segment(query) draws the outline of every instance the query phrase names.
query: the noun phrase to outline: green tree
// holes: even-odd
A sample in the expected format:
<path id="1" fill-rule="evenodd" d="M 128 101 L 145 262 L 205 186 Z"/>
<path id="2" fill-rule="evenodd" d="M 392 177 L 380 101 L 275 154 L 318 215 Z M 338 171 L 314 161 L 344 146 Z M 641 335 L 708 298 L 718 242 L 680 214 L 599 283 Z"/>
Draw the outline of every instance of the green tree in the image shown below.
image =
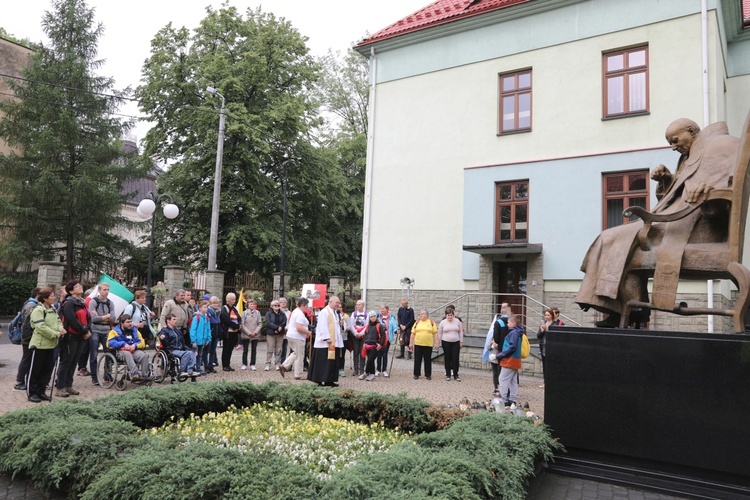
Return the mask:
<path id="1" fill-rule="evenodd" d="M 66 274 L 69 279 L 82 269 L 95 269 L 105 261 L 120 258 L 129 246 L 111 232 L 125 221 L 119 215 L 121 181 L 141 174 L 141 170 L 127 159 L 122 151 L 120 139 L 131 125 L 114 116 L 125 94 L 113 90 L 113 79 L 93 74 L 103 61 L 96 59 L 98 41 L 104 31 L 102 25 L 95 23 L 93 9 L 89 9 L 83 0 L 54 0 L 52 9 L 43 15 L 42 26 L 50 41 L 49 46 L 35 45 L 27 67 L 22 70 L 23 80 L 7 80 L 17 99 L 0 102 L 0 110 L 5 116 L 0 123 L 0 135 L 16 152 L 0 156 L 0 216 L 6 235 L 0 246 L 0 258 L 13 265 L 35 258 L 50 258 L 59 253 L 64 253 L 67 265 Z"/>
<path id="2" fill-rule="evenodd" d="M 226 97 L 227 116 L 224 146 L 217 259 L 218 268 L 229 272 L 251 270 L 267 275 L 278 270 L 282 228 L 283 179 L 288 178 L 288 214 L 285 270 L 292 275 L 324 277 L 337 272 L 341 201 L 346 195 L 346 178 L 331 153 L 314 145 L 315 130 L 321 122 L 311 91 L 319 76 L 319 65 L 309 54 L 303 36 L 286 21 L 257 9 L 248 9 L 244 16 L 234 7 L 225 6 L 218 10 L 208 8 L 206 16 L 194 31 L 167 25 L 152 39 L 152 52 L 143 69 L 143 85 L 135 91 L 143 110 L 155 124 L 146 137 L 146 154 L 172 165 L 159 179 L 160 189 L 172 195 L 181 207 L 181 215 L 173 221 L 159 221 L 158 234 L 171 261 L 205 268 L 207 258 L 220 100 L 204 91 L 210 85 Z"/>
<path id="3" fill-rule="evenodd" d="M 349 280 L 357 281 L 360 273 L 366 157 L 369 95 L 368 77 L 369 73 L 369 63 L 367 59 L 353 50 L 348 50 L 343 57 L 339 52 L 330 51 L 321 61 L 323 70 L 315 94 L 328 118 L 326 132 L 322 137 L 323 143 L 333 156 L 338 167 L 346 178 L 345 186 L 346 194 L 339 204 L 340 215 L 338 220 L 342 228 L 340 252 L 337 258 L 340 264 L 339 272 Z"/>

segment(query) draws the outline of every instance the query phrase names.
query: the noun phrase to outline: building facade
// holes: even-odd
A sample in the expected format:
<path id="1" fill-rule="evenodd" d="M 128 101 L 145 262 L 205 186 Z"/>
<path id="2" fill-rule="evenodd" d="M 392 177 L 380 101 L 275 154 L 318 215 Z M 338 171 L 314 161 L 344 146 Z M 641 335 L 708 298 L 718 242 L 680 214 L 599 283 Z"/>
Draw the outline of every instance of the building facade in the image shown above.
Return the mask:
<path id="1" fill-rule="evenodd" d="M 402 295 L 401 279 L 407 277 L 414 281 L 414 306 L 434 310 L 454 301 L 470 303 L 478 331 L 504 297 L 528 311 L 527 325 L 540 322 L 543 305 L 558 306 L 569 319 L 590 326 L 596 318 L 593 311 L 584 314 L 573 301 L 583 276 L 580 265 L 592 240 L 605 228 L 624 223 L 621 210 L 632 205 L 651 207 L 656 204 L 655 188 L 648 171 L 663 163 L 673 171 L 679 156 L 669 148 L 663 135 L 668 124 L 680 117 L 690 118 L 702 126 L 725 120 L 732 135 L 738 135 L 750 106 L 750 4 L 737 0 L 483 0 L 440 0 L 359 42 L 355 49 L 371 59 L 371 91 L 362 275 L 362 288 L 369 302 L 397 303 Z M 675 317 L 657 312 L 652 315 L 650 328 L 707 331 L 707 317 Z M 707 282 L 682 281 L 678 298 L 706 306 Z M 733 284 L 716 280 L 712 294 L 716 306 L 732 301 Z M 724 329 L 725 318 L 715 317 L 717 331 Z"/>

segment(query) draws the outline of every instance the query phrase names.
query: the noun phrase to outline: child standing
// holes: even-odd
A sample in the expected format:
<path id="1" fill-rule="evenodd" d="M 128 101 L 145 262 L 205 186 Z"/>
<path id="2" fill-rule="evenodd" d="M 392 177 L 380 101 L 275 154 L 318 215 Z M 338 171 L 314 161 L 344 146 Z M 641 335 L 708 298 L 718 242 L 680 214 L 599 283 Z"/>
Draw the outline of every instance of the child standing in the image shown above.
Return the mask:
<path id="1" fill-rule="evenodd" d="M 196 366 L 197 370 L 201 375 L 205 375 L 209 368 L 208 363 L 209 363 L 208 356 L 212 339 L 210 321 L 207 316 L 208 302 L 202 301 L 198 308 L 191 323 L 190 330 L 190 338 L 192 342 L 192 347 L 196 354 Z"/>
<path id="2" fill-rule="evenodd" d="M 508 319 L 508 325 L 509 331 L 503 343 L 503 348 L 497 355 L 501 369 L 499 378 L 500 388 L 500 396 L 506 407 L 511 407 L 516 404 L 518 389 L 518 372 L 522 365 L 521 351 L 522 337 L 524 329 L 520 322 L 520 317 L 517 315 L 511 315 Z"/>
<path id="3" fill-rule="evenodd" d="M 207 310 L 207 315 L 209 320 L 211 333 L 211 339 L 208 356 L 208 362 L 205 367 L 205 371 L 208 373 L 217 373 L 214 367 L 218 365 L 217 348 L 221 332 L 220 307 L 220 302 L 219 298 L 215 296 L 211 296 L 209 300 L 209 306 Z"/>

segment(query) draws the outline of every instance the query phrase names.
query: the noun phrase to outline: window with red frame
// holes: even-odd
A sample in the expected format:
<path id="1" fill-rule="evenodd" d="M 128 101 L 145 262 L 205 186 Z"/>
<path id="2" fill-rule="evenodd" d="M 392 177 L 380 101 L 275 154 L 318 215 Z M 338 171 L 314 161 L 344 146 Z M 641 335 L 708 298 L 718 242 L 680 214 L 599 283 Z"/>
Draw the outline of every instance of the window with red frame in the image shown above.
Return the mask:
<path id="1" fill-rule="evenodd" d="M 496 207 L 495 244 L 507 243 L 528 240 L 528 180 L 496 183 Z"/>
<path id="2" fill-rule="evenodd" d="M 649 109 L 648 76 L 648 46 L 642 46 L 633 48 L 610 52 L 603 54 L 604 90 L 604 117 L 607 118 L 647 113 Z"/>
<path id="3" fill-rule="evenodd" d="M 524 71 L 509 73 L 500 75 L 499 79 L 500 91 L 500 107 L 499 134 L 531 130 L 531 70 L 524 70 Z"/>
<path id="4" fill-rule="evenodd" d="M 604 220 L 603 225 L 604 229 L 620 225 L 637 219 L 637 217 L 626 218 L 621 214 L 627 207 L 636 206 L 649 210 L 649 170 L 631 172 L 607 174 L 603 175 L 604 209 Z"/>

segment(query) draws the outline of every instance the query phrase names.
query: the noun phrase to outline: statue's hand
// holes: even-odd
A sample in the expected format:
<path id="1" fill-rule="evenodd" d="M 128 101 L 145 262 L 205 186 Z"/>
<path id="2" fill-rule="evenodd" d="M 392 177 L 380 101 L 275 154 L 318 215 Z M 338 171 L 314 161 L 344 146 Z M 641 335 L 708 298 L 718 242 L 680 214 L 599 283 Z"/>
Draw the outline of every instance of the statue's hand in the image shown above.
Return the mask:
<path id="1" fill-rule="evenodd" d="M 652 171 L 651 175 L 651 179 L 658 182 L 663 183 L 667 183 L 671 181 L 672 175 L 668 168 L 662 164 L 661 164 Z"/>
<path id="2" fill-rule="evenodd" d="M 703 200 L 704 198 L 713 188 L 709 185 L 705 183 L 699 183 L 688 186 L 686 185 L 683 197 L 684 201 L 690 204 L 694 204 L 699 202 Z"/>

